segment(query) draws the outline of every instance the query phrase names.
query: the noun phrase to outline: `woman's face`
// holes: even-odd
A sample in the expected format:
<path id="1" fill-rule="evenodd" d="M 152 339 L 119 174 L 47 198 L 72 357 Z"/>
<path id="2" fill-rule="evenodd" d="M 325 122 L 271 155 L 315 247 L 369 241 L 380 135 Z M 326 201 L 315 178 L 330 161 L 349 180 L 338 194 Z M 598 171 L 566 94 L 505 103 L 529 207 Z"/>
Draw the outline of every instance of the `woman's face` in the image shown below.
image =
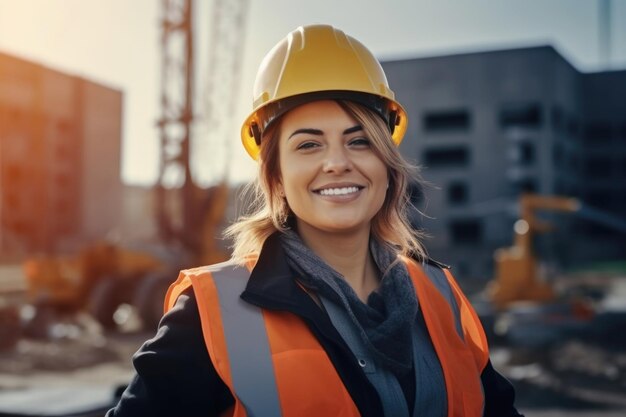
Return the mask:
<path id="1" fill-rule="evenodd" d="M 387 167 L 374 151 L 373 146 L 361 126 L 334 101 L 316 101 L 296 107 L 282 117 L 279 144 L 279 163 L 282 176 L 281 185 L 289 206 L 297 218 L 299 231 L 304 234 L 309 228 L 338 233 L 369 230 L 371 220 L 383 205 L 388 184 Z"/>

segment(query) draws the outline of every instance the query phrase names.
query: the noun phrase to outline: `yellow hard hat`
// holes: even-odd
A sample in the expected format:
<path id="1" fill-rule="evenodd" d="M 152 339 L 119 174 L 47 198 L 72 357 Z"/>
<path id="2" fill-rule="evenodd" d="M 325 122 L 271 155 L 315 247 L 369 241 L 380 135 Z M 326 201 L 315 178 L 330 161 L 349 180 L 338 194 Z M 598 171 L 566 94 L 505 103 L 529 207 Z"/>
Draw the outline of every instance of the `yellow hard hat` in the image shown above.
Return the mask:
<path id="1" fill-rule="evenodd" d="M 357 40 L 328 25 L 312 25 L 300 27 L 290 33 L 268 52 L 258 70 L 253 90 L 253 110 L 242 125 L 241 134 L 244 147 L 253 159 L 258 159 L 260 141 L 264 131 L 276 118 L 298 105 L 315 100 L 326 99 L 338 99 L 355 101 L 375 111 L 386 121 L 390 129 L 394 143 L 399 144 L 404 136 L 407 126 L 407 118 L 405 110 L 394 98 L 381 65 L 371 52 Z"/>

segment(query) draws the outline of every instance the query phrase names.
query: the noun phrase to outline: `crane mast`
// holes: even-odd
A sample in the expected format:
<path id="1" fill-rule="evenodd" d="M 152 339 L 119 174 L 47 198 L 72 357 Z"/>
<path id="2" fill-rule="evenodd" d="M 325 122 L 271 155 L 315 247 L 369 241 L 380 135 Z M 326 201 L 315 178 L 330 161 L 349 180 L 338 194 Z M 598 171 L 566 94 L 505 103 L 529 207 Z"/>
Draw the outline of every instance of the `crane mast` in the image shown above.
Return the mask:
<path id="1" fill-rule="evenodd" d="M 157 219 L 161 238 L 167 242 L 180 244 L 191 253 L 202 257 L 210 245 L 206 239 L 214 239 L 214 225 L 204 224 L 210 221 L 214 223 L 219 217 L 218 206 L 225 209 L 227 170 L 232 134 L 227 133 L 228 121 L 232 118 L 238 91 L 248 6 L 248 0 L 217 0 L 213 2 L 209 21 L 210 35 L 207 54 L 208 68 L 197 77 L 198 60 L 194 53 L 198 43 L 195 37 L 194 20 L 196 5 L 193 0 L 162 0 L 161 41 L 161 88 L 160 99 L 161 113 L 158 122 L 160 141 L 160 165 L 156 191 Z M 203 151 L 203 162 L 212 166 L 224 165 L 217 186 L 207 189 L 200 186 L 192 165 L 192 155 L 198 148 Z M 218 146 L 222 146 L 222 162 L 216 158 Z M 201 124 L 205 126 L 206 134 L 196 135 Z M 195 96 L 198 90 L 203 92 L 201 99 Z M 215 137 L 221 138 L 221 145 Z"/>

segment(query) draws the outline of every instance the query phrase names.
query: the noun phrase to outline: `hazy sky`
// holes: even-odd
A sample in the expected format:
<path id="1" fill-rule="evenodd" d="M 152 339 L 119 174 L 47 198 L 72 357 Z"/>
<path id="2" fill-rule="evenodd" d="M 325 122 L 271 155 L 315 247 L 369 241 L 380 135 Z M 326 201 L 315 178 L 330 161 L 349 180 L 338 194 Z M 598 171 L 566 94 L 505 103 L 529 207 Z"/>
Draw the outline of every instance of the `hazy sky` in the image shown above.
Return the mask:
<path id="1" fill-rule="evenodd" d="M 314 23 L 329 23 L 360 40 L 382 59 L 423 56 L 543 44 L 552 44 L 581 71 L 605 69 L 599 58 L 599 0 L 337 0 L 250 0 L 239 104 L 232 121 L 233 154 L 231 179 L 235 181 L 247 180 L 255 173 L 255 165 L 243 152 L 239 139 L 239 124 L 251 107 L 250 95 L 256 69 L 265 52 L 290 31 L 300 25 Z M 0 0 L 0 51 L 18 56 L 122 90 L 124 94 L 122 179 L 127 183 L 150 184 L 156 180 L 158 161 L 158 139 L 155 122 L 159 114 L 159 36 L 160 0 Z M 612 68 L 626 68 L 626 0 L 612 0 Z M 203 182 L 210 182 L 213 174 L 209 157 L 212 144 L 204 142 L 195 152 L 202 166 L 194 168 Z M 208 29 L 211 0 L 198 0 L 197 26 Z M 394 91 L 403 88 L 392 85 Z"/>

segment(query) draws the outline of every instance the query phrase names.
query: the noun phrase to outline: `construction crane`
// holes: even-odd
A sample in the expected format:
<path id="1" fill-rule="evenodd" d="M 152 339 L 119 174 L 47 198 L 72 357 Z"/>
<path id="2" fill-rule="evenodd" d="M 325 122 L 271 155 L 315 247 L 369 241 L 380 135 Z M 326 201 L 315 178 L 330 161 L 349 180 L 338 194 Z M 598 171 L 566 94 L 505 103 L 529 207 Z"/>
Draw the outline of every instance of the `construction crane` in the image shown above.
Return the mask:
<path id="1" fill-rule="evenodd" d="M 196 77 L 197 61 L 194 54 L 194 10 L 196 5 L 193 0 L 163 0 L 163 9 L 161 47 L 162 51 L 161 72 L 161 116 L 159 120 L 161 161 L 157 190 L 157 216 L 161 237 L 167 242 L 180 244 L 201 263 L 211 263 L 225 257 L 215 243 L 216 224 L 224 213 L 227 196 L 228 150 L 232 141 L 228 134 L 224 134 L 225 124 L 234 112 L 239 83 L 247 14 L 249 0 L 214 0 L 211 14 L 207 72 L 203 73 L 204 79 Z M 193 138 L 193 131 L 200 121 L 208 127 L 208 136 L 225 138 L 224 166 L 217 185 L 207 190 L 199 186 L 192 169 L 192 147 L 199 144 L 199 138 Z M 196 92 L 204 90 L 204 96 L 200 103 L 201 111 L 196 113 L 197 99 Z M 215 149 L 221 144 L 214 141 L 211 154 L 216 155 Z M 207 156 L 207 163 L 216 164 L 220 162 Z"/>

